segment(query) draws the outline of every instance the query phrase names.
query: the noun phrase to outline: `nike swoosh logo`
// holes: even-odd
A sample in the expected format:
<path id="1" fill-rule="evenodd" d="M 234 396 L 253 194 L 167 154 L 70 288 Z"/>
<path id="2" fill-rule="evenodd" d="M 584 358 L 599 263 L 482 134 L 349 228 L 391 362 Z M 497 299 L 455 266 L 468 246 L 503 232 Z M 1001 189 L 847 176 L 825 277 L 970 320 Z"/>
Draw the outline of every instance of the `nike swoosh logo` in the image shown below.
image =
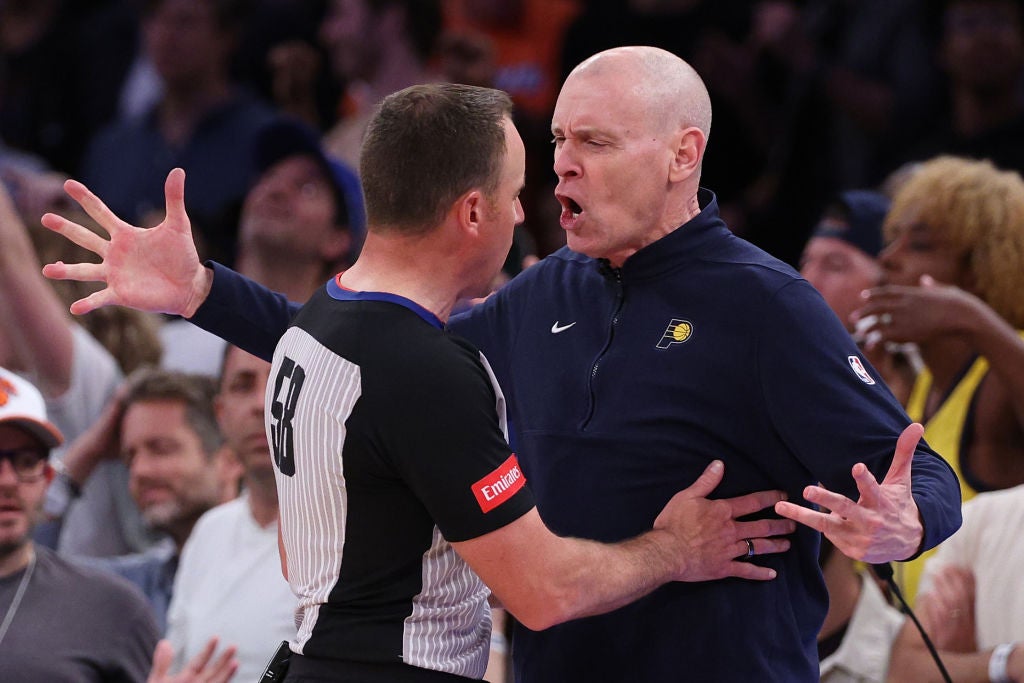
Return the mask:
<path id="1" fill-rule="evenodd" d="M 551 333 L 556 334 L 560 333 L 570 328 L 576 324 L 576 321 L 565 325 L 559 325 L 558 320 L 551 326 Z"/>

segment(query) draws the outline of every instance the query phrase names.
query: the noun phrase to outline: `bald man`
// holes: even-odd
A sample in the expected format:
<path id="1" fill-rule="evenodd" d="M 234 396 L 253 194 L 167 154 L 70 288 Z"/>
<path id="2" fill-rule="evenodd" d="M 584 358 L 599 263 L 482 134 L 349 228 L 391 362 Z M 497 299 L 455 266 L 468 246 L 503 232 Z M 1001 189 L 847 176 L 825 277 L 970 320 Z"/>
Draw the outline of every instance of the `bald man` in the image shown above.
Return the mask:
<path id="1" fill-rule="evenodd" d="M 871 563 L 905 559 L 949 536 L 960 524 L 958 483 L 946 463 L 918 441 L 921 434 L 860 354 L 851 338 L 814 289 L 789 267 L 731 234 L 719 216 L 715 195 L 699 186 L 701 164 L 710 129 L 711 109 L 705 86 L 690 66 L 670 53 L 645 46 L 601 52 L 572 71 L 561 92 L 553 118 L 554 164 L 568 246 L 529 269 L 482 304 L 448 324 L 483 350 L 504 392 L 521 464 L 543 519 L 559 534 L 606 542 L 631 538 L 649 528 L 672 495 L 698 479 L 713 459 L 724 460 L 724 476 L 708 495 L 718 503 L 689 518 L 693 567 L 715 564 L 711 575 L 728 579 L 671 582 L 622 609 L 540 630 L 517 629 L 513 649 L 517 682 L 631 681 L 818 681 L 816 638 L 826 610 L 827 596 L 817 560 L 820 530 L 843 552 Z M 170 309 L 266 359 L 289 326 L 296 307 L 219 266 L 211 271 L 192 265 L 156 281 L 147 262 L 144 294 L 119 283 L 106 259 L 103 266 L 46 266 L 51 277 L 102 274 L 109 287 L 72 310 L 81 313 L 105 302 Z M 803 524 L 786 553 L 771 553 L 777 538 L 732 536 L 731 558 L 712 560 L 712 529 L 736 524 L 723 498 L 774 489 L 828 508 L 827 515 L 784 500 L 774 510 Z M 537 551 L 529 545 L 508 545 L 505 556 L 511 567 Z M 741 578 L 733 565 L 745 564 L 776 578 L 762 582 Z M 119 251 L 97 244 L 113 261 Z M 43 224 L 63 230 L 61 223 L 46 217 Z"/>
<path id="2" fill-rule="evenodd" d="M 714 193 L 699 187 L 701 165 L 711 126 L 711 103 L 701 79 L 689 65 L 668 52 L 644 46 L 606 50 L 577 66 L 563 85 L 553 116 L 555 189 L 568 246 L 520 275 L 484 303 L 449 325 L 484 351 L 506 393 L 518 438 L 518 453 L 544 519 L 560 534 L 606 540 L 629 537 L 648 524 L 679 484 L 695 477 L 712 457 L 725 460 L 725 475 L 712 498 L 778 487 L 791 499 L 776 506 L 777 512 L 803 523 L 788 553 L 767 556 L 754 541 L 748 560 L 778 570 L 777 580 L 671 583 L 624 609 L 539 631 L 517 630 L 513 650 L 517 681 L 818 681 L 816 637 L 826 611 L 826 593 L 817 560 L 820 529 L 846 554 L 873 562 L 905 559 L 941 541 L 959 526 L 957 483 L 946 463 L 915 438 L 919 433 L 818 294 L 792 269 L 730 233 L 720 217 Z M 805 498 L 841 513 L 827 516 L 796 504 Z"/>

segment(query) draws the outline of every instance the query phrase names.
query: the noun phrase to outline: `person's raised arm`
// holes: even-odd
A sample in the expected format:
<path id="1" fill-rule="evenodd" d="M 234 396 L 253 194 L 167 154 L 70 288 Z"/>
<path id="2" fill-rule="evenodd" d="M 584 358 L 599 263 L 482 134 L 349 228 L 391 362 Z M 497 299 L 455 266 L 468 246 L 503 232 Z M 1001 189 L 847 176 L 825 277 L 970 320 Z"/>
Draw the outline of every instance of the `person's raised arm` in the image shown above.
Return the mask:
<path id="1" fill-rule="evenodd" d="M 116 460 L 120 458 L 120 425 L 124 415 L 124 398 L 128 389 L 128 382 L 122 382 L 96 420 L 92 422 L 88 428 L 67 445 L 62 460 L 62 467 L 72 486 L 80 491 L 100 463 L 105 460 Z"/>
<path id="2" fill-rule="evenodd" d="M 974 573 L 968 568 L 955 565 L 948 565 L 939 569 L 932 577 L 932 587 L 917 596 L 916 612 L 922 626 L 933 642 L 952 680 L 959 682 L 986 683 L 997 678 L 990 678 L 990 666 L 998 672 L 1000 655 L 995 655 L 995 648 L 977 649 L 976 641 Z M 943 680 L 937 666 L 914 624 L 907 618 L 893 645 L 887 680 L 892 682 L 939 683 Z M 1004 662 L 1007 679 L 1013 681 L 1024 680 L 1024 647 L 1013 646 Z"/>
<path id="3" fill-rule="evenodd" d="M 616 544 L 556 536 L 545 525 L 535 508 L 515 521 L 499 529 L 470 540 L 452 543 L 454 548 L 492 590 L 503 606 L 527 627 L 537 631 L 568 620 L 610 611 L 648 594 L 662 584 L 672 581 L 702 581 L 733 577 L 764 581 L 775 578 L 775 570 L 738 559 L 788 550 L 790 542 L 780 536 L 792 533 L 796 525 L 787 520 L 771 519 L 738 522 L 739 518 L 767 508 L 783 498 L 782 491 L 764 491 L 730 499 L 710 500 L 706 497 L 719 485 L 725 471 L 721 462 L 716 461 L 689 487 L 674 496 L 655 520 L 652 531 Z"/>
<path id="4" fill-rule="evenodd" d="M 81 183 L 69 179 L 65 184 L 66 191 L 110 236 L 105 239 L 82 226 L 56 214 L 48 213 L 42 217 L 42 224 L 101 257 L 100 264 L 58 262 L 44 266 L 43 273 L 49 278 L 105 282 L 105 288 L 75 302 L 71 308 L 71 313 L 82 314 L 106 305 L 120 305 L 153 312 L 168 313 L 191 317 L 210 291 L 213 275 L 199 260 L 184 203 L 185 172 L 174 168 L 165 181 L 166 219 L 154 228 L 145 229 L 129 225 L 116 216 L 100 199 Z"/>
<path id="5" fill-rule="evenodd" d="M 44 395 L 50 398 L 61 396 L 70 386 L 74 353 L 71 323 L 55 291 L 39 273 L 39 259 L 25 225 L 5 187 L 0 183 L 0 325 L 16 359 L 0 360 L 9 364 L 15 362 L 34 375 L 35 381 Z"/>
<path id="6" fill-rule="evenodd" d="M 891 683 L 942 683 L 943 679 L 937 666 L 913 623 L 907 619 L 894 642 L 886 682 Z M 940 657 L 952 680 L 958 683 L 990 683 L 989 668 L 995 648 L 976 652 L 939 651 Z M 1010 653 L 1006 663 L 1008 681 L 1024 681 L 1024 646 L 1016 646 Z"/>
<path id="7" fill-rule="evenodd" d="M 764 395 L 761 406 L 798 460 L 806 466 L 810 477 L 800 482 L 806 501 L 832 510 L 828 514 L 798 506 L 798 489 L 790 490 L 790 502 L 777 504 L 776 512 L 824 533 L 849 557 L 876 563 L 908 559 L 920 550 L 930 549 L 952 534 L 961 524 L 959 481 L 949 464 L 921 440 L 922 426 L 912 426 L 904 410 L 884 385 L 875 379 L 846 329 L 806 280 L 792 280 L 776 291 L 770 310 L 757 329 L 758 374 Z"/>

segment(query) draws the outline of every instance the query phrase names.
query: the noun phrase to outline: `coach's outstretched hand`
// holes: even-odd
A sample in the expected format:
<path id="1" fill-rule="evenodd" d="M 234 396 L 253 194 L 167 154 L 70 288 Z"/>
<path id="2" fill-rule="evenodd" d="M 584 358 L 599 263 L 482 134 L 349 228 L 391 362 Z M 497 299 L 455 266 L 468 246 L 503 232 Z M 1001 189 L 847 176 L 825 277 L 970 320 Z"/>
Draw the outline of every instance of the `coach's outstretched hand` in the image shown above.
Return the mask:
<path id="1" fill-rule="evenodd" d="M 42 224 L 101 257 L 100 264 L 58 262 L 44 266 L 43 273 L 48 278 L 105 282 L 107 287 L 75 302 L 70 309 L 73 314 L 83 314 L 106 305 L 121 305 L 146 311 L 168 313 L 191 317 L 209 293 L 213 275 L 199 261 L 184 203 L 185 172 L 181 169 L 173 169 L 165 181 L 166 219 L 156 227 L 145 229 L 129 225 L 116 216 L 101 200 L 82 184 L 73 180 L 65 181 L 65 190 L 111 237 L 107 240 L 83 226 L 49 212 L 42 217 Z"/>
<path id="2" fill-rule="evenodd" d="M 924 430 L 920 424 L 914 422 L 901 432 L 890 469 L 880 485 L 863 463 L 856 464 L 851 470 L 861 496 L 857 502 L 819 486 L 808 486 L 803 493 L 806 501 L 828 508 L 828 512 L 815 511 L 787 501 L 781 501 L 774 506 L 777 513 L 822 532 L 837 548 L 849 557 L 870 563 L 878 563 L 908 559 L 918 550 L 923 538 L 923 529 L 918 509 L 911 492 L 911 461 Z"/>

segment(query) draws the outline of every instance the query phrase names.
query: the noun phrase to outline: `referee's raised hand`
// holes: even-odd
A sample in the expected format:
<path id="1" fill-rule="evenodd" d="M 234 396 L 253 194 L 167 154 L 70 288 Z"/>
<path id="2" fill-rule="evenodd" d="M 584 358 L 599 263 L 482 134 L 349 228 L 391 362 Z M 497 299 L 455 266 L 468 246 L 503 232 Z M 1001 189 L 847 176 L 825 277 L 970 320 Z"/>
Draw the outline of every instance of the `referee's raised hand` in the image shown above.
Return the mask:
<path id="1" fill-rule="evenodd" d="M 177 167 L 169 173 L 165 185 L 166 217 L 159 225 L 148 229 L 130 225 L 119 218 L 94 194 L 81 183 L 69 179 L 65 184 L 65 190 L 110 236 L 106 239 L 85 227 L 56 214 L 48 213 L 41 218 L 42 225 L 98 255 L 102 262 L 68 264 L 61 262 L 44 265 L 43 274 L 48 278 L 84 281 L 98 281 L 106 284 L 105 288 L 73 303 L 70 310 L 75 314 L 83 314 L 106 305 L 122 305 L 146 311 L 176 314 L 190 318 L 208 294 L 212 281 L 212 272 L 203 266 L 199 260 L 184 202 L 185 171 Z"/>

